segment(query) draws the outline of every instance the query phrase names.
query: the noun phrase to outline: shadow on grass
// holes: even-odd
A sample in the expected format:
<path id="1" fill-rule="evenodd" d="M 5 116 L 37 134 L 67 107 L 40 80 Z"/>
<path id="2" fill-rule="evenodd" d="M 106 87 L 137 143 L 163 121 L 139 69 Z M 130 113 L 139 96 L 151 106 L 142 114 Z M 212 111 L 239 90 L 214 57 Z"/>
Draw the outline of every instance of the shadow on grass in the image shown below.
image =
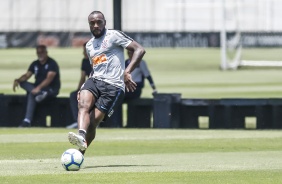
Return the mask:
<path id="1" fill-rule="evenodd" d="M 160 166 L 158 165 L 104 165 L 102 166 L 88 166 L 84 167 L 84 169 L 95 168 L 111 167 L 151 167 Z"/>

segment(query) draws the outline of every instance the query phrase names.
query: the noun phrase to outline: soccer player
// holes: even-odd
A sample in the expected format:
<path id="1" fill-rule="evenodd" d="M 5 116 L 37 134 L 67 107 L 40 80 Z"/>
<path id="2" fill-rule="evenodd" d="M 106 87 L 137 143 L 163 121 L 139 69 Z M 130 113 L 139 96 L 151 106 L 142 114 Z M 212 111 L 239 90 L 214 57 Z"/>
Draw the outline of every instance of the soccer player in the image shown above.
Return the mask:
<path id="1" fill-rule="evenodd" d="M 31 127 L 31 123 L 33 119 L 33 115 L 37 104 L 41 102 L 47 98 L 52 98 L 56 97 L 59 93 L 61 83 L 60 82 L 60 75 L 59 66 L 56 61 L 48 56 L 47 49 L 45 45 L 38 45 L 36 48 L 36 52 L 38 59 L 31 63 L 29 67 L 27 72 L 18 78 L 14 80 L 13 87 L 13 91 L 15 92 L 17 87 L 19 86 L 24 89 L 27 93 L 27 105 L 25 117 L 19 127 Z M 33 74 L 35 75 L 35 83 L 27 82 Z"/>
<path id="2" fill-rule="evenodd" d="M 131 77 L 131 73 L 140 62 L 145 53 L 145 51 L 143 47 L 135 41 L 122 32 L 117 30 L 106 29 L 106 21 L 102 12 L 98 11 L 92 11 L 88 17 L 88 21 L 90 30 L 94 37 L 89 40 L 86 45 L 87 54 L 92 65 L 93 73 L 81 88 L 78 94 L 78 106 L 79 110 L 78 115 L 78 134 L 71 132 L 68 135 L 69 142 L 78 147 L 80 151 L 84 154 L 86 150 L 94 139 L 96 134 L 96 128 L 103 119 L 111 116 L 114 111 L 115 106 L 121 103 L 123 99 L 125 87 L 127 91 L 134 91 L 136 88 L 136 84 Z M 124 54 L 124 48 L 133 52 L 133 55 L 130 63 L 125 69 Z"/>

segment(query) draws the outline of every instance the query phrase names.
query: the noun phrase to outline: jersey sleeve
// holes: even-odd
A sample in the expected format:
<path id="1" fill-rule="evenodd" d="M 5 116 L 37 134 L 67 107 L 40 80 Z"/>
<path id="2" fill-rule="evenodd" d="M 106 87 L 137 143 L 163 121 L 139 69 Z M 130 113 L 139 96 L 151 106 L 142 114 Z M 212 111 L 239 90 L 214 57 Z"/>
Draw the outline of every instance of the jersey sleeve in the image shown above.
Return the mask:
<path id="1" fill-rule="evenodd" d="M 124 48 L 125 48 L 134 40 L 121 31 L 116 31 L 118 30 L 114 31 L 114 39 L 116 44 L 122 46 Z"/>
<path id="2" fill-rule="evenodd" d="M 35 66 L 34 68 L 35 62 L 32 62 L 29 66 L 28 71 L 29 71 L 33 73 L 34 73 L 34 70 Z"/>
<path id="3" fill-rule="evenodd" d="M 58 70 L 58 66 L 55 61 L 51 62 L 50 62 L 49 66 L 48 71 L 56 72 L 57 73 L 59 69 Z"/>

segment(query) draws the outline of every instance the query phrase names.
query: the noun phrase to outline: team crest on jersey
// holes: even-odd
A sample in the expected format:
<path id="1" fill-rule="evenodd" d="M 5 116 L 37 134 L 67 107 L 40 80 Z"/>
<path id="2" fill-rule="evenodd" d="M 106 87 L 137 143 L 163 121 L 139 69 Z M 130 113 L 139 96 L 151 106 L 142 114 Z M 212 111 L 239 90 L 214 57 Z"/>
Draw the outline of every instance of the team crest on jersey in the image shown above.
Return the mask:
<path id="1" fill-rule="evenodd" d="M 38 67 L 36 65 L 34 68 L 34 74 L 37 75 L 38 73 Z"/>
<path id="2" fill-rule="evenodd" d="M 108 44 L 108 40 L 103 40 L 102 45 L 101 43 L 102 48 L 107 48 Z"/>

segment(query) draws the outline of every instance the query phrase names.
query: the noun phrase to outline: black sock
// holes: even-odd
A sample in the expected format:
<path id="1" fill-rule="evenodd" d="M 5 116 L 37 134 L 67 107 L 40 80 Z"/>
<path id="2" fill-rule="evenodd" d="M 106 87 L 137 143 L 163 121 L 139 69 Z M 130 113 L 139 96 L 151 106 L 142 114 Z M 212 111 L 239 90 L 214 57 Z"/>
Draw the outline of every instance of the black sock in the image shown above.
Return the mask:
<path id="1" fill-rule="evenodd" d="M 79 150 L 82 154 L 83 156 L 85 154 L 85 150 L 83 150 L 83 151 L 79 149 Z"/>

